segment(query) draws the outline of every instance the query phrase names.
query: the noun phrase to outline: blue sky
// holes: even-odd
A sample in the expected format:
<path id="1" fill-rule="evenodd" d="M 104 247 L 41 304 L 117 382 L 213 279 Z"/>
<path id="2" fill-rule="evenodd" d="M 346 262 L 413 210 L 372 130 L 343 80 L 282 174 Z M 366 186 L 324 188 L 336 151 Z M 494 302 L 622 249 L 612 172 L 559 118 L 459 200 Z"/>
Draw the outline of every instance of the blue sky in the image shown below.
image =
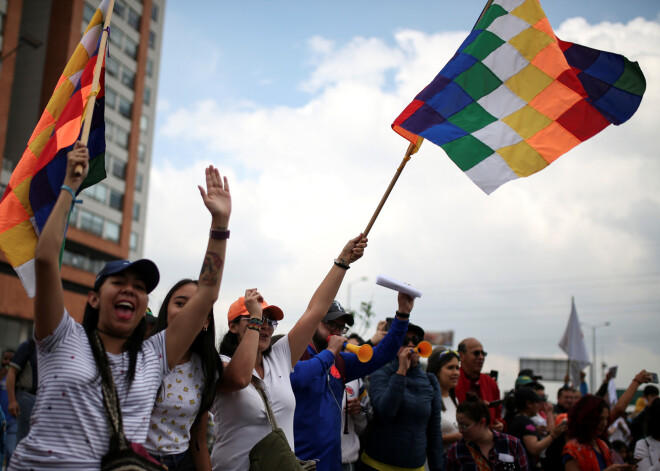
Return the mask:
<path id="1" fill-rule="evenodd" d="M 197 196 L 204 165 L 215 164 L 231 178 L 234 203 L 227 269 L 215 315 L 222 329 L 228 305 L 248 288 L 257 286 L 269 302 L 281 306 L 286 315 L 282 330 L 290 329 L 345 241 L 364 228 L 405 152 L 406 142 L 392 131 L 389 125 L 448 60 L 474 24 L 483 7 L 483 2 L 404 1 L 167 2 L 145 251 L 158 262 L 164 277 L 151 302 L 156 306 L 174 281 L 199 273 L 208 219 Z M 457 341 L 470 335 L 481 339 L 490 354 L 486 367 L 503 371 L 503 389 L 513 385 L 519 357 L 563 357 L 557 346 L 570 312 L 570 298 L 574 295 L 580 319 L 592 324 L 610 320 L 611 326 L 599 330 L 598 362 L 619 365 L 625 382 L 642 368 L 660 370 L 660 295 L 660 163 L 657 158 L 657 109 L 660 105 L 660 3 L 654 0 L 621 2 L 552 0 L 543 3 L 550 21 L 560 38 L 619 53 L 639 62 L 647 78 L 647 92 L 637 115 L 617 129 L 613 126 L 574 149 L 539 174 L 507 184 L 487 197 L 449 160 L 441 149 L 427 142 L 405 170 L 372 231 L 367 255 L 348 274 L 337 299 L 347 305 L 350 285 L 352 306 L 371 299 L 379 317 L 390 316 L 395 307 L 395 294 L 373 284 L 379 273 L 409 282 L 424 293 L 412 314 L 428 330 L 454 329 Z M 589 329 L 584 334 L 591 352 Z"/>

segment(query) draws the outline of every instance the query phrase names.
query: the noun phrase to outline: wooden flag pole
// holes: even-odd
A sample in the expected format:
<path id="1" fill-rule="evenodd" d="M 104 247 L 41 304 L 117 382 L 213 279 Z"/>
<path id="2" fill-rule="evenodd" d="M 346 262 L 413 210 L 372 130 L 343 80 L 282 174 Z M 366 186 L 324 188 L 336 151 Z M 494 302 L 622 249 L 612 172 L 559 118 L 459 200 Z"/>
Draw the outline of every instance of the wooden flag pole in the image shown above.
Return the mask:
<path id="1" fill-rule="evenodd" d="M 84 112 L 85 113 L 80 141 L 86 146 L 88 142 L 91 127 L 91 123 L 97 95 L 107 42 L 109 26 L 111 21 L 113 10 L 115 0 L 109 0 L 109 2 L 104 22 L 103 29 L 99 45 L 98 54 L 97 61 L 95 65 L 92 85 L 90 94 Z M 77 165 L 74 171 L 76 176 L 81 176 L 83 170 L 82 165 Z"/>
<path id="2" fill-rule="evenodd" d="M 367 226 L 363 232 L 363 237 L 367 237 L 367 236 L 391 192 L 405 166 L 410 159 L 412 154 L 416 152 L 421 144 L 421 142 L 417 143 L 410 143 L 403 159 L 380 202 Z"/>

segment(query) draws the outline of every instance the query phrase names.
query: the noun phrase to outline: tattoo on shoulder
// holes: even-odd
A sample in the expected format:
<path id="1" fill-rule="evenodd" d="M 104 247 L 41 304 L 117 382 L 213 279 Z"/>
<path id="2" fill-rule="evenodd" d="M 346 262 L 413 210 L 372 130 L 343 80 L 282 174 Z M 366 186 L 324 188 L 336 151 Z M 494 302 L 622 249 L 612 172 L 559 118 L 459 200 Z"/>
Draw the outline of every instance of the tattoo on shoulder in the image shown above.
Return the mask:
<path id="1" fill-rule="evenodd" d="M 214 252 L 208 251 L 205 256 L 199 279 L 199 283 L 209 286 L 215 285 L 218 281 L 219 274 L 224 262 L 220 255 Z"/>

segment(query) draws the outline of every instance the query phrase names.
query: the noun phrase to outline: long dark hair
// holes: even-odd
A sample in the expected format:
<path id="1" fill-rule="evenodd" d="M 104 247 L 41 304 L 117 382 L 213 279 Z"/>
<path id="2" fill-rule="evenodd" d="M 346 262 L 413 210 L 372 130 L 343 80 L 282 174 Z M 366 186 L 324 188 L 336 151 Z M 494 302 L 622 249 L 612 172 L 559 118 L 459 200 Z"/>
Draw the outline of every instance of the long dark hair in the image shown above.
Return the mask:
<path id="1" fill-rule="evenodd" d="M 198 355 L 202 363 L 202 369 L 205 378 L 200 407 L 196 421 L 208 410 L 212 404 L 220 377 L 222 376 L 223 369 L 223 365 L 215 348 L 215 327 L 213 309 L 208 313 L 209 324 L 206 330 L 201 330 L 195 338 L 189 350 Z M 156 324 L 154 328 L 153 335 L 167 328 L 168 306 L 175 292 L 184 286 L 190 284 L 197 286 L 197 280 L 189 279 L 182 279 L 173 286 L 167 294 L 160 307 Z M 209 380 L 214 378 L 217 375 L 216 381 Z"/>
<path id="2" fill-rule="evenodd" d="M 126 373 L 126 377 L 129 382 L 129 388 L 135 377 L 136 366 L 138 353 L 141 351 L 146 329 L 146 319 L 143 317 L 124 344 L 123 349 L 128 352 L 129 360 L 129 367 Z M 82 325 L 85 331 L 91 346 L 93 341 L 92 336 L 96 333 L 99 317 L 99 310 L 92 307 L 88 302 L 85 307 Z M 102 339 L 101 344 L 103 345 Z"/>
<path id="3" fill-rule="evenodd" d="M 587 394 L 580 399 L 568 412 L 568 433 L 580 443 L 587 444 L 597 437 L 597 429 L 600 422 L 602 411 L 605 409 L 609 410 L 609 406 L 605 400 L 598 396 Z"/>
<path id="4" fill-rule="evenodd" d="M 427 373 L 431 373 L 438 377 L 441 370 L 451 360 L 455 358 L 460 362 L 460 358 L 457 352 L 440 347 L 434 349 L 428 359 L 427 367 L 426 369 Z M 454 405 L 458 405 L 455 392 L 455 388 L 451 388 L 449 391 L 449 396 Z M 442 411 L 446 411 L 446 408 L 443 402 L 441 402 Z"/>
<path id="5" fill-rule="evenodd" d="M 473 394 L 468 394 L 465 400 L 458 405 L 456 413 L 465 415 L 476 423 L 482 419 L 486 419 L 485 425 L 488 426 L 491 421 L 490 413 L 488 408 L 480 398 Z"/>

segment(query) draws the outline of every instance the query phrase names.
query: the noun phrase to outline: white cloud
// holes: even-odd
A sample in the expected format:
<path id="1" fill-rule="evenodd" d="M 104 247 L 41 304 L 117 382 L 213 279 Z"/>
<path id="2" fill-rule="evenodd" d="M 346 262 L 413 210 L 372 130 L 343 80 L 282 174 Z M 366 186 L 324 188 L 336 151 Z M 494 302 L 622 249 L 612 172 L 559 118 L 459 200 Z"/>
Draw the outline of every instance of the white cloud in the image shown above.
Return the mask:
<path id="1" fill-rule="evenodd" d="M 625 125 L 612 127 L 568 153 L 540 174 L 507 184 L 490 196 L 484 195 L 446 156 L 440 148 L 426 142 L 405 168 L 370 235 L 370 246 L 364 258 L 350 270 L 337 299 L 345 301 L 348 284 L 368 275 L 370 282 L 352 285 L 352 305 L 372 299 L 379 318 L 394 313 L 396 294 L 372 284 L 379 272 L 407 281 L 423 290 L 412 320 L 431 330 L 455 329 L 457 340 L 471 335 L 481 339 L 508 383 L 519 356 L 554 356 L 570 309 L 570 295 L 575 295 L 581 319 L 592 323 L 604 318 L 619 323 L 621 338 L 614 351 L 630 369 L 642 358 L 633 355 L 634 332 L 657 328 L 642 324 L 645 314 L 657 317 L 660 256 L 660 162 L 657 158 L 657 110 L 660 105 L 660 23 L 637 19 L 627 24 L 590 25 L 580 18 L 564 22 L 556 33 L 563 39 L 623 53 L 641 64 L 647 79 L 647 93 L 637 114 Z M 268 301 L 285 309 L 284 331 L 296 320 L 344 243 L 365 227 L 403 156 L 407 143 L 390 129 L 391 122 L 449 59 L 467 33 L 426 34 L 405 29 L 396 33 L 393 47 L 379 38 L 356 38 L 341 46 L 318 36 L 308 41 L 315 69 L 300 84 L 311 96 L 301 107 L 263 107 L 256 103 L 241 103 L 229 108 L 209 99 L 187 106 L 173 106 L 166 111 L 158 138 L 195 151 L 175 167 L 152 167 L 146 253 L 160 264 L 164 277 L 153 303 L 179 278 L 198 274 L 209 221 L 194 185 L 203 182 L 203 166 L 210 162 L 229 174 L 234 203 L 225 276 L 217 309 L 218 319 L 223 319 L 228 305 L 249 287 L 258 287 Z M 630 284 L 642 274 L 649 275 L 645 283 Z M 646 344 L 656 359 L 658 345 Z"/>

